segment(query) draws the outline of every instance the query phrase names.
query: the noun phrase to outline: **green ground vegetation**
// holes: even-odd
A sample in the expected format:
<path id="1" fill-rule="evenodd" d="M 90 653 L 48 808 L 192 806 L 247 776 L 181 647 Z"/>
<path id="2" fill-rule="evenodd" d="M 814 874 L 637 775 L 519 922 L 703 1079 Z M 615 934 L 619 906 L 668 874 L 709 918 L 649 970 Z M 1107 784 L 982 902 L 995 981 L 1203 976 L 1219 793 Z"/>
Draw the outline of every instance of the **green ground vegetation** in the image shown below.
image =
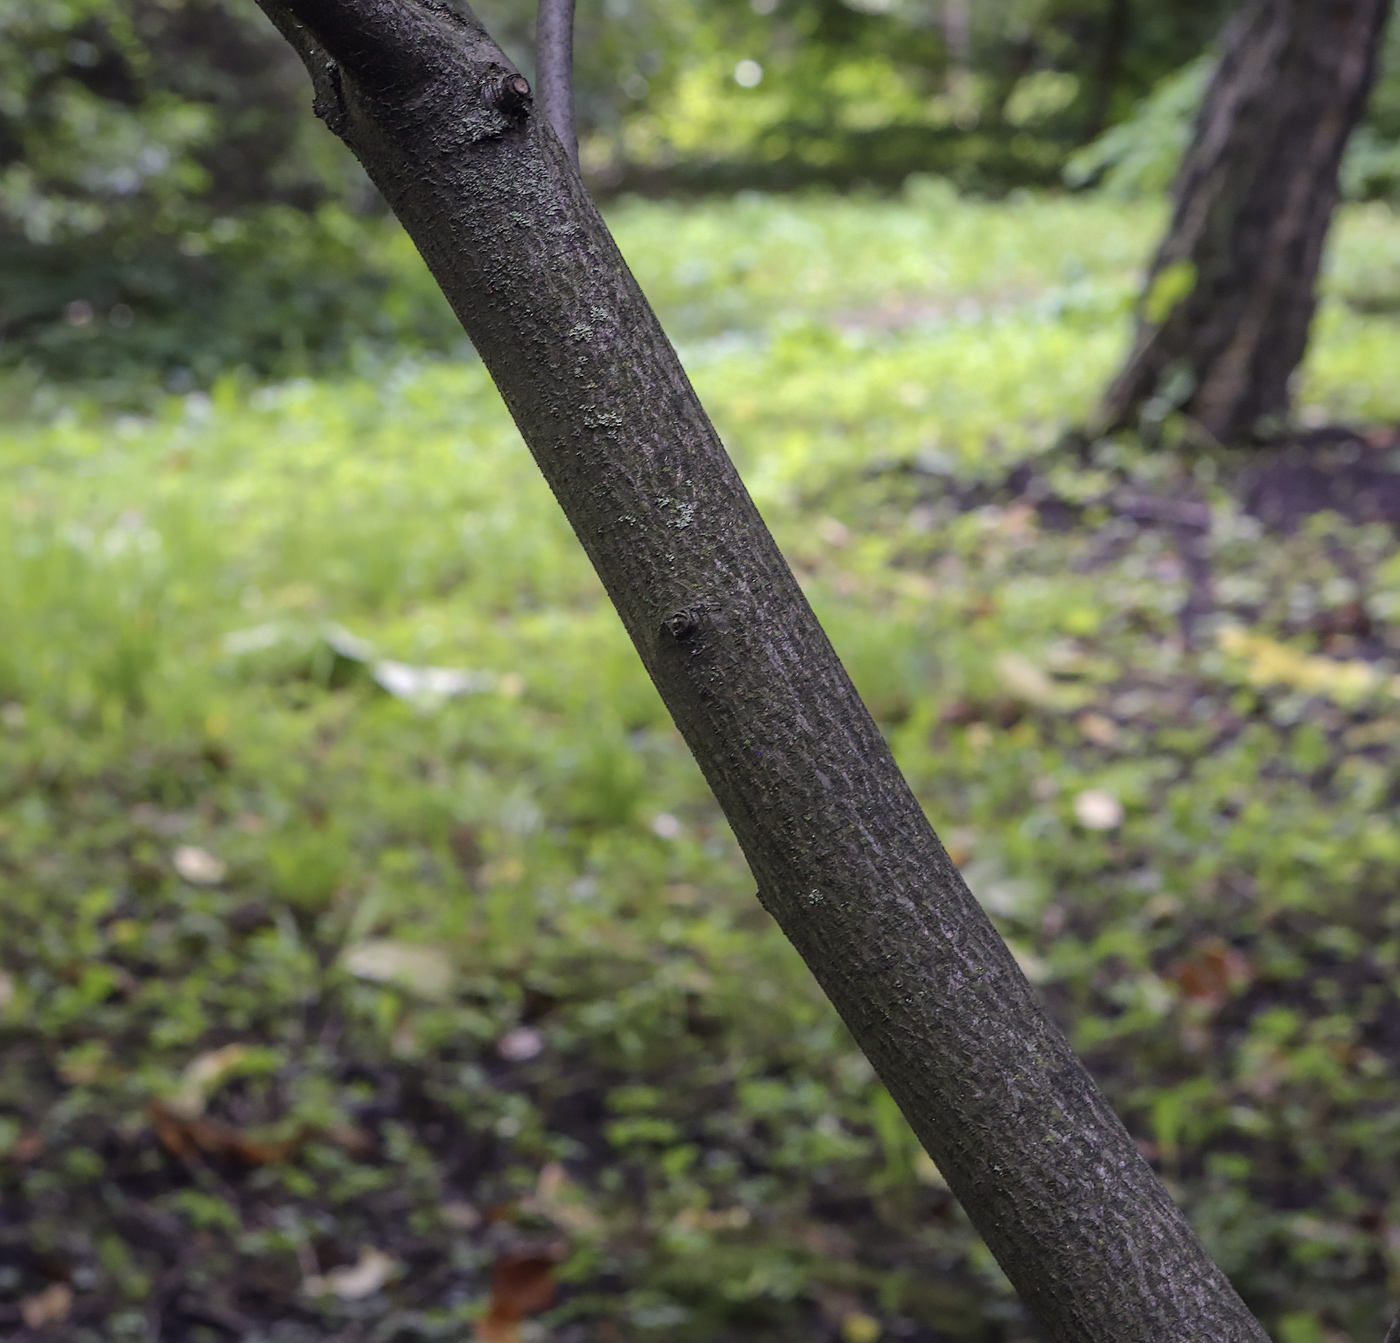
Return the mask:
<path id="1" fill-rule="evenodd" d="M 71 1341 L 513 1338 L 512 1282 L 526 1337 L 566 1340 L 1033 1340 L 1038 1334 L 797 959 L 757 905 L 740 854 L 480 365 L 469 356 L 385 359 L 381 345 L 318 377 L 262 383 L 234 370 L 185 395 L 129 382 L 83 387 L 10 376 L 0 460 L 0 1328 Z M 1258 460 L 1065 441 L 1122 354 L 1136 273 L 1161 223 L 1159 206 L 1024 196 L 990 206 L 918 180 L 897 200 L 816 197 L 616 206 L 612 222 L 757 498 L 953 856 L 1207 1242 L 1282 1343 L 1378 1339 L 1400 1275 L 1399 765 L 1400 545 L 1387 522 L 1288 504 L 1289 454 L 1272 455 L 1285 529 L 1260 520 Z M 1345 217 L 1300 404 L 1306 424 L 1400 421 L 1400 221 L 1371 205 Z M 1393 435 L 1315 441 L 1308 461 L 1383 496 L 1395 468 Z M 405 313 L 432 309 L 403 241 L 384 235 Z"/>

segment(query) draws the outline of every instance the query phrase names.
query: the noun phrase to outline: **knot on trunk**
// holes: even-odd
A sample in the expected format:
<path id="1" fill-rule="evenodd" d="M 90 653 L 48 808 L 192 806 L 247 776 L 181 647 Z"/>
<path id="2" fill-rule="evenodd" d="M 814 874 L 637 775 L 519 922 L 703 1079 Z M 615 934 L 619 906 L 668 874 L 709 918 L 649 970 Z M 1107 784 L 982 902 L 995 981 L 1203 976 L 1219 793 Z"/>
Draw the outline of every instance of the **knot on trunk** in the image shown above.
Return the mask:
<path id="1" fill-rule="evenodd" d="M 482 99 L 486 106 L 509 116 L 521 116 L 528 112 L 533 97 L 531 87 L 527 79 L 518 73 L 489 78 L 482 87 Z"/>
<path id="2" fill-rule="evenodd" d="M 688 638 L 698 630 L 702 621 L 702 612 L 696 608 L 686 608 L 670 615 L 662 623 L 662 630 L 676 641 L 682 641 Z"/>

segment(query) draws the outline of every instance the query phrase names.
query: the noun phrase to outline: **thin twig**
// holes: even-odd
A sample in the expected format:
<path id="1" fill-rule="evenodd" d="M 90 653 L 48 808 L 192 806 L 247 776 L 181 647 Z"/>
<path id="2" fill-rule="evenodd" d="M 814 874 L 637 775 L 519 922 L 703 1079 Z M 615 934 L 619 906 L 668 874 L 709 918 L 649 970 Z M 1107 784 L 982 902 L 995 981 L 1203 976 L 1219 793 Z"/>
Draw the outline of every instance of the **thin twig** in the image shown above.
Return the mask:
<path id="1" fill-rule="evenodd" d="M 1400 1343 L 1400 1313 L 1396 1318 L 1392 1324 L 1385 1338 L 1384 1343 Z"/>
<path id="2" fill-rule="evenodd" d="M 578 146 L 575 124 L 573 85 L 573 35 L 575 0 L 539 0 L 537 22 L 537 94 L 546 116 L 576 167 L 578 163 Z"/>

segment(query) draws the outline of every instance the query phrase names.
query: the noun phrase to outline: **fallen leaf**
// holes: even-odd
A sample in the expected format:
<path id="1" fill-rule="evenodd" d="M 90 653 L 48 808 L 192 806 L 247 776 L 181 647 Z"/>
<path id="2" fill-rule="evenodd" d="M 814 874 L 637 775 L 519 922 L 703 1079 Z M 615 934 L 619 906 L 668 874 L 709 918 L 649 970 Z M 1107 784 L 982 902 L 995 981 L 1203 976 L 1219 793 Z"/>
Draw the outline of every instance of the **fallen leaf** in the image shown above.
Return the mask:
<path id="1" fill-rule="evenodd" d="M 1353 702 L 1386 687 L 1394 694 L 1400 694 L 1400 678 L 1393 678 L 1387 683 L 1381 672 L 1372 664 L 1361 660 L 1342 660 L 1305 654 L 1262 635 L 1252 634 L 1237 626 L 1226 626 L 1217 633 L 1218 646 L 1227 654 L 1243 661 L 1246 680 L 1257 687 L 1277 686 L 1333 699 L 1343 703 Z"/>
<path id="2" fill-rule="evenodd" d="M 459 1231 L 471 1231 L 481 1225 L 482 1217 L 480 1213 L 472 1204 L 462 1201 L 457 1201 L 444 1204 L 441 1209 L 442 1219 L 450 1226 Z"/>
<path id="3" fill-rule="evenodd" d="M 706 1209 L 690 1208 L 684 1209 L 672 1220 L 672 1226 L 680 1230 L 700 1230 L 715 1232 L 744 1230 L 751 1222 L 752 1218 L 748 1210 L 740 1205 L 725 1209 Z"/>
<path id="4" fill-rule="evenodd" d="M 1045 671 L 1025 657 L 1017 654 L 1005 653 L 995 660 L 994 669 L 1000 681 L 1009 692 L 1034 705 L 1051 706 L 1058 702 L 1057 686 Z"/>
<path id="5" fill-rule="evenodd" d="M 478 1343 L 520 1343 L 522 1336 L 521 1325 L 525 1319 L 546 1309 L 552 1302 L 556 1291 L 555 1268 L 558 1257 L 555 1253 L 525 1252 L 504 1253 L 496 1260 L 492 1274 L 492 1294 L 487 1313 L 478 1323 L 476 1333 Z"/>
<path id="6" fill-rule="evenodd" d="M 1173 965 L 1165 977 L 1178 985 L 1183 996 L 1189 1001 L 1205 1004 L 1213 1011 L 1218 1011 L 1232 994 L 1245 988 L 1252 982 L 1253 968 L 1242 952 L 1219 939 L 1209 939 L 1198 947 L 1194 955 Z"/>
<path id="7" fill-rule="evenodd" d="M 680 838 L 684 831 L 683 824 L 673 815 L 669 813 L 661 813 L 655 817 L 652 823 L 652 830 L 661 839 L 671 841 Z"/>
<path id="8" fill-rule="evenodd" d="M 216 885 L 227 875 L 227 864 L 212 853 L 200 847 L 185 845 L 176 848 L 172 856 L 172 863 L 177 873 L 184 879 L 194 885 Z"/>
<path id="9" fill-rule="evenodd" d="M 502 678 L 489 671 L 470 671 L 433 666 L 408 664 L 379 658 L 372 645 L 333 623 L 324 628 L 323 637 L 331 649 L 342 658 L 363 665 L 377 684 L 394 697 L 431 708 L 451 698 L 496 689 Z"/>
<path id="10" fill-rule="evenodd" d="M 511 1029 L 497 1043 L 497 1053 L 505 1060 L 515 1062 L 523 1062 L 538 1056 L 544 1048 L 544 1041 L 540 1033 L 528 1027 L 522 1026 Z"/>
<path id="11" fill-rule="evenodd" d="M 247 1044 L 233 1043 L 216 1050 L 199 1055 L 187 1065 L 183 1072 L 180 1088 L 169 1102 L 170 1106 L 181 1114 L 191 1118 L 201 1115 L 209 1098 L 222 1082 L 246 1060 L 251 1051 Z"/>
<path id="12" fill-rule="evenodd" d="M 20 1299 L 20 1311 L 24 1324 L 29 1329 L 37 1330 L 51 1323 L 60 1323 L 67 1319 L 71 1311 L 74 1293 L 67 1284 L 54 1283 L 39 1293 Z"/>
<path id="13" fill-rule="evenodd" d="M 36 1160 L 44 1153 L 44 1139 L 38 1131 L 33 1131 L 19 1137 L 10 1148 L 9 1156 L 16 1162 L 22 1164 L 27 1164 Z"/>
<path id="14" fill-rule="evenodd" d="M 521 1321 L 502 1320 L 489 1313 L 477 1322 L 474 1337 L 477 1343 L 524 1343 Z"/>
<path id="15" fill-rule="evenodd" d="M 322 637 L 333 652 L 349 661 L 367 664 L 371 663 L 378 657 L 373 645 L 338 624 L 328 623 L 322 627 Z"/>
<path id="16" fill-rule="evenodd" d="M 171 1154 L 182 1160 L 189 1160 L 197 1155 L 233 1160 L 251 1166 L 279 1164 L 294 1155 L 312 1134 L 306 1129 L 291 1137 L 273 1140 L 260 1140 L 231 1125 L 201 1117 L 190 1117 L 162 1101 L 151 1101 L 148 1110 L 157 1137 Z"/>
<path id="17" fill-rule="evenodd" d="M 378 661 L 370 668 L 374 680 L 394 697 L 412 702 L 432 703 L 463 695 L 494 689 L 499 681 L 494 673 L 465 671 L 434 666 L 417 666 L 391 661 Z"/>
<path id="18" fill-rule="evenodd" d="M 349 1124 L 337 1124 L 326 1130 L 323 1136 L 351 1156 L 362 1157 L 369 1155 L 374 1149 L 375 1145 L 372 1135 L 364 1130 Z"/>
<path id="19" fill-rule="evenodd" d="M 240 656 L 272 649 L 287 640 L 293 633 L 292 628 L 281 622 L 269 622 L 252 627 L 230 632 L 223 639 L 223 651 L 232 656 Z"/>
<path id="20" fill-rule="evenodd" d="M 1021 654 L 1005 653 L 994 659 L 993 670 L 1006 692 L 1015 699 L 1036 707 L 1066 711 L 1082 706 L 1088 694 L 1084 687 L 1056 681 L 1042 666 Z"/>
<path id="21" fill-rule="evenodd" d="M 863 1312 L 857 1311 L 846 1315 L 841 1324 L 841 1337 L 844 1343 L 877 1343 L 883 1332 L 881 1324 L 875 1318 Z"/>
<path id="22" fill-rule="evenodd" d="M 601 1220 L 588 1204 L 585 1193 L 578 1184 L 571 1179 L 562 1164 L 550 1161 L 541 1169 L 535 1192 L 521 1201 L 521 1208 L 549 1220 L 562 1230 L 575 1235 L 586 1236 L 598 1232 L 602 1226 Z"/>
<path id="23" fill-rule="evenodd" d="M 1079 716 L 1078 725 L 1085 738 L 1092 743 L 1106 748 L 1116 745 L 1120 739 L 1120 731 L 1116 723 L 1104 715 L 1092 711 Z"/>
<path id="24" fill-rule="evenodd" d="M 303 1280 L 303 1291 L 310 1296 L 334 1295 L 344 1300 L 361 1300 L 378 1292 L 399 1273 L 400 1264 L 397 1259 L 373 1247 L 363 1247 L 355 1265 L 335 1269 L 323 1275 L 316 1275 Z"/>
<path id="25" fill-rule="evenodd" d="M 1085 829 L 1096 831 L 1106 831 L 1116 829 L 1124 820 L 1124 808 L 1120 800 L 1112 794 L 1100 789 L 1089 789 L 1077 795 L 1073 804 L 1076 818 Z"/>
<path id="26" fill-rule="evenodd" d="M 373 982 L 393 985 L 427 999 L 441 999 L 450 995 L 454 969 L 448 955 L 439 948 L 385 939 L 371 939 L 349 948 L 342 957 L 346 969 L 355 977 Z"/>

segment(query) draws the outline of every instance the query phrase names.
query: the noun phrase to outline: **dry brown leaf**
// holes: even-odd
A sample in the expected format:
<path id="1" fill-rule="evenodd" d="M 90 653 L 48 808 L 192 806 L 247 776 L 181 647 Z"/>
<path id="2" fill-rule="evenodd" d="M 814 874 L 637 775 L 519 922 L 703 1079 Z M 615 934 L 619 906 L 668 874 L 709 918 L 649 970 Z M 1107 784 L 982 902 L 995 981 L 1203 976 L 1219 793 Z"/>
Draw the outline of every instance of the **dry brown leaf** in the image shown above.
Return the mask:
<path id="1" fill-rule="evenodd" d="M 499 1319 L 489 1313 L 477 1322 L 474 1336 L 478 1343 L 523 1343 L 523 1334 L 520 1321 L 508 1321 Z"/>
<path id="2" fill-rule="evenodd" d="M 151 1101 L 148 1110 L 157 1137 L 171 1154 L 183 1160 L 189 1160 L 197 1155 L 234 1160 L 246 1165 L 260 1166 L 283 1163 L 301 1149 L 310 1134 L 305 1130 L 291 1137 L 273 1140 L 260 1140 L 231 1125 L 200 1117 L 191 1117 L 160 1101 Z"/>
<path id="3" fill-rule="evenodd" d="M 1176 963 L 1167 974 L 1167 978 L 1175 982 L 1187 1000 L 1207 1005 L 1213 1011 L 1219 1010 L 1233 993 L 1248 986 L 1253 977 L 1253 969 L 1249 961 L 1240 951 L 1218 939 L 1210 939 L 1202 944 L 1191 958 Z"/>
<path id="4" fill-rule="evenodd" d="M 496 1261 L 492 1273 L 492 1294 L 487 1314 L 478 1322 L 476 1333 L 478 1343 L 521 1343 L 521 1325 L 525 1319 L 548 1308 L 553 1301 L 557 1286 L 554 1274 L 559 1255 L 553 1252 L 521 1251 L 502 1254 Z"/>
<path id="5" fill-rule="evenodd" d="M 1087 712 L 1078 718 L 1078 725 L 1085 738 L 1094 744 L 1105 748 L 1114 746 L 1120 741 L 1121 733 L 1116 723 L 1104 715 L 1093 712 Z"/>
<path id="6" fill-rule="evenodd" d="M 32 1131 L 19 1137 L 10 1148 L 9 1157 L 17 1163 L 24 1164 L 32 1162 L 42 1155 L 44 1148 L 44 1139 L 38 1131 Z"/>
<path id="7" fill-rule="evenodd" d="M 26 1328 L 37 1330 L 51 1323 L 60 1323 L 67 1319 L 72 1309 L 74 1294 L 68 1284 L 54 1283 L 38 1293 L 24 1298 L 20 1301 L 21 1316 Z"/>
<path id="8" fill-rule="evenodd" d="M 339 1147 L 349 1155 L 355 1157 L 366 1157 L 374 1150 L 375 1145 L 373 1135 L 351 1124 L 338 1124 L 325 1131 L 324 1136 L 327 1140 Z"/>

